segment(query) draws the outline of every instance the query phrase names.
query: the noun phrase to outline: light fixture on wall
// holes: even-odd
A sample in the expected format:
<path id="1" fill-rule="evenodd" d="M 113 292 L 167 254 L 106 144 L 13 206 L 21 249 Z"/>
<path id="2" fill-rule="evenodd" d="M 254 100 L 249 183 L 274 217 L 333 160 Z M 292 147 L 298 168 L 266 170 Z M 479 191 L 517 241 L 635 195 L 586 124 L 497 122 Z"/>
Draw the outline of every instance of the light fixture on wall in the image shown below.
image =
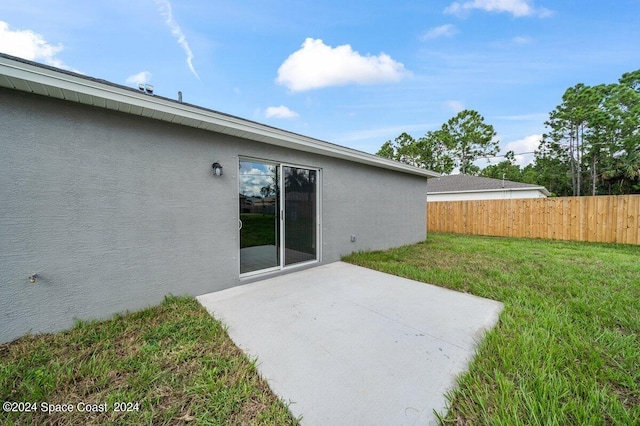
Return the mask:
<path id="1" fill-rule="evenodd" d="M 213 175 L 216 176 L 222 176 L 223 174 L 223 169 L 222 165 L 218 162 L 214 162 L 212 165 L 213 171 Z"/>

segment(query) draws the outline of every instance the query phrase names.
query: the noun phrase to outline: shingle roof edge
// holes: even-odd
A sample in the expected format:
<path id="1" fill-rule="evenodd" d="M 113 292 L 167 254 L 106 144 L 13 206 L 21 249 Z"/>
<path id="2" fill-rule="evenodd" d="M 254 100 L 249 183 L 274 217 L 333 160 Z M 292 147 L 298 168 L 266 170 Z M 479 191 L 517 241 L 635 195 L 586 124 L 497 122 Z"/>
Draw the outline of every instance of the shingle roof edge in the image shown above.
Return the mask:
<path id="1" fill-rule="evenodd" d="M 233 135 L 261 142 L 304 151 L 428 178 L 439 177 L 438 173 L 408 165 L 349 148 L 213 110 L 155 95 L 148 95 L 134 89 L 103 80 L 64 70 L 0 53 L 0 78 L 0 86 L 115 110 L 136 115 L 143 114 L 133 112 L 132 106 L 154 112 L 150 118 L 171 121 L 162 117 L 166 115 L 182 117 L 186 121 L 180 124 Z M 92 99 L 103 101 L 105 105 L 97 105 L 88 101 L 82 101 L 81 94 Z M 20 80 L 24 87 L 17 87 L 12 83 L 12 79 Z M 75 94 L 76 99 L 65 98 L 64 93 Z M 60 95 L 52 94 L 51 89 L 58 90 Z M 44 88 L 40 92 L 33 87 Z"/>

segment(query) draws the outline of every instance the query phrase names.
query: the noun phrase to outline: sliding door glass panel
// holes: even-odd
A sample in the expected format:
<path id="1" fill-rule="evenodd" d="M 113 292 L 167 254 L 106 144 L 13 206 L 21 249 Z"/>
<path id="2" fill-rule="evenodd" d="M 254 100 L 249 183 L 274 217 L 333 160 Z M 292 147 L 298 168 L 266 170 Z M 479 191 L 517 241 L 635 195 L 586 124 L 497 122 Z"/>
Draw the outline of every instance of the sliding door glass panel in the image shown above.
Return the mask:
<path id="1" fill-rule="evenodd" d="M 239 172 L 240 264 L 240 273 L 246 273 L 280 266 L 280 224 L 279 215 L 280 211 L 279 200 L 279 165 L 251 161 L 240 161 Z"/>
<path id="2" fill-rule="evenodd" d="M 317 171 L 301 168 L 282 166 L 284 192 L 284 266 L 317 259 L 317 234 L 316 229 L 317 213 Z"/>

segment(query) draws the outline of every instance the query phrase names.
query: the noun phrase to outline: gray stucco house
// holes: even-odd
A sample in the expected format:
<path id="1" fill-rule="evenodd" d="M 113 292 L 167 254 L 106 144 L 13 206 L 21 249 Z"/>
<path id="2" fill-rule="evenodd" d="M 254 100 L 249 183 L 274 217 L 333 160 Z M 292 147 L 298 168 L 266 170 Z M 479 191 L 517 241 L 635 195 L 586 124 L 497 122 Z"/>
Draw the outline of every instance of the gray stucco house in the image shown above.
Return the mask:
<path id="1" fill-rule="evenodd" d="M 112 83 L 0 54 L 0 342 L 9 341 L 28 332 L 50 332 L 70 327 L 75 319 L 106 318 L 117 312 L 136 310 L 160 302 L 166 294 L 203 294 L 271 276 L 340 260 L 341 256 L 358 250 L 383 249 L 424 240 L 427 179 L 437 174 L 319 140 Z"/>

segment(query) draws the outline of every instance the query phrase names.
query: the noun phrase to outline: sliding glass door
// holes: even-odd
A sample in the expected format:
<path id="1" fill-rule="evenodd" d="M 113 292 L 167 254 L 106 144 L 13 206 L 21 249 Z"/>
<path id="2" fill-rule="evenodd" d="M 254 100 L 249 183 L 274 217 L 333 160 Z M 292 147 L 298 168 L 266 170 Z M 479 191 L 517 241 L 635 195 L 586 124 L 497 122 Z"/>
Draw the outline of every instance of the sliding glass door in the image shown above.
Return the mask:
<path id="1" fill-rule="evenodd" d="M 317 170 L 283 166 L 284 194 L 284 266 L 317 259 L 316 254 L 316 241 L 317 209 L 316 190 Z"/>
<path id="2" fill-rule="evenodd" d="M 239 176 L 240 274 L 254 271 L 280 267 L 280 222 L 279 181 L 280 165 L 253 161 L 240 161 Z"/>
<path id="3" fill-rule="evenodd" d="M 318 170 L 255 160 L 241 160 L 239 170 L 240 273 L 244 274 L 274 270 L 296 264 L 318 260 L 319 217 L 318 212 Z"/>

